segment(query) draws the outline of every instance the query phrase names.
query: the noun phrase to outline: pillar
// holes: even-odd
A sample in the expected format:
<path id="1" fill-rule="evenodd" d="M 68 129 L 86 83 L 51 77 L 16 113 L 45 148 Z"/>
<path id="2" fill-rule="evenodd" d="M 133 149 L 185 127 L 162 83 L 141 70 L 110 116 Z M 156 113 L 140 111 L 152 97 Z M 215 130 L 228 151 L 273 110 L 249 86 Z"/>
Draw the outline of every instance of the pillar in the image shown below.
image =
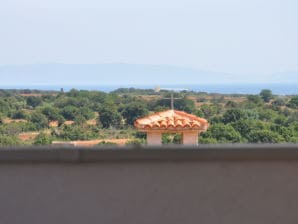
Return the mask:
<path id="1" fill-rule="evenodd" d="M 199 132 L 197 131 L 184 131 L 183 134 L 183 145 L 187 145 L 191 146 L 198 145 L 198 138 Z"/>
<path id="2" fill-rule="evenodd" d="M 152 146 L 158 146 L 162 145 L 162 136 L 161 132 L 148 132 L 147 135 L 147 145 Z"/>

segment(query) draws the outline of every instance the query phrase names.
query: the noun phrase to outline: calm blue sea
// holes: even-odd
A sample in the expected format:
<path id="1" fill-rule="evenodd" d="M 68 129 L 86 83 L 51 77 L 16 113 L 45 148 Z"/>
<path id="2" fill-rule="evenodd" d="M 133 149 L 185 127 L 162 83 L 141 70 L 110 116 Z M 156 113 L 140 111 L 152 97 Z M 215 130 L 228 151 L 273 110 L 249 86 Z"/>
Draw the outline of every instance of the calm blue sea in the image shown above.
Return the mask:
<path id="1" fill-rule="evenodd" d="M 272 90 L 273 94 L 282 95 L 298 95 L 298 84 L 232 84 L 205 84 L 199 85 L 170 85 L 169 86 L 165 85 L 160 86 L 161 88 L 178 90 L 183 89 L 191 90 L 199 92 L 215 93 L 230 94 L 259 94 L 262 89 L 268 89 Z M 66 92 L 73 88 L 81 90 L 97 90 L 107 92 L 109 92 L 119 88 L 130 88 L 130 87 L 146 89 L 153 89 L 157 86 L 149 85 L 139 85 L 131 86 L 133 85 L 115 86 L 103 86 L 97 85 L 99 86 L 94 85 L 82 86 L 66 86 L 61 85 L 61 86 L 56 85 L 54 86 L 0 86 L 0 89 L 27 89 L 50 90 L 55 90 L 59 92 L 62 87 Z"/>

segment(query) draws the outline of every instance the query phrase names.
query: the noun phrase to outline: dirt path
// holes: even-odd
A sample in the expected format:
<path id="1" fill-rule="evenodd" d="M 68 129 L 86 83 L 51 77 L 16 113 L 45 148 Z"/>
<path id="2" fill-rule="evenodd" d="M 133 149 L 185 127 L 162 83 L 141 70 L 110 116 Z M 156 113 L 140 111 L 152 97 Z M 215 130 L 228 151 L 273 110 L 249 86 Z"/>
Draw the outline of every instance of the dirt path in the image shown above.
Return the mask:
<path id="1" fill-rule="evenodd" d="M 67 145 L 80 146 L 87 147 L 91 147 L 96 145 L 102 142 L 105 142 L 114 143 L 118 145 L 125 145 L 130 139 L 103 139 L 99 140 L 95 140 L 77 141 L 73 141 L 65 142 L 59 141 L 55 141 L 51 144 L 58 145 L 63 145 L 63 144 Z"/>

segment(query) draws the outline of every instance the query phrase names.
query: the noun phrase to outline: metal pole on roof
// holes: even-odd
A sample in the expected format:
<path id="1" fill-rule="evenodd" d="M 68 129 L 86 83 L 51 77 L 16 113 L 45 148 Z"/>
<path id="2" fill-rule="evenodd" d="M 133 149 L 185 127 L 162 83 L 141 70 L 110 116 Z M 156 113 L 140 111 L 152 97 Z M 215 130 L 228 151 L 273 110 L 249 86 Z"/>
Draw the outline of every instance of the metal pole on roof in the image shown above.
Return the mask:
<path id="1" fill-rule="evenodd" d="M 171 98 L 163 98 L 166 99 L 170 99 L 171 101 L 171 110 L 174 110 L 174 100 L 177 99 L 182 99 L 180 98 L 174 98 L 174 91 L 178 91 L 178 92 L 186 90 L 187 92 L 187 89 L 183 89 L 171 88 L 164 88 L 156 87 L 155 90 L 155 92 L 159 92 L 161 90 L 166 90 L 171 91 Z"/>
<path id="2" fill-rule="evenodd" d="M 171 94 L 171 110 L 174 110 L 174 100 L 173 91 Z"/>
<path id="3" fill-rule="evenodd" d="M 163 98 L 166 99 L 170 99 L 171 101 L 171 110 L 174 110 L 174 100 L 177 99 L 183 99 L 181 98 L 174 98 L 174 92 L 171 92 L 171 98 Z"/>

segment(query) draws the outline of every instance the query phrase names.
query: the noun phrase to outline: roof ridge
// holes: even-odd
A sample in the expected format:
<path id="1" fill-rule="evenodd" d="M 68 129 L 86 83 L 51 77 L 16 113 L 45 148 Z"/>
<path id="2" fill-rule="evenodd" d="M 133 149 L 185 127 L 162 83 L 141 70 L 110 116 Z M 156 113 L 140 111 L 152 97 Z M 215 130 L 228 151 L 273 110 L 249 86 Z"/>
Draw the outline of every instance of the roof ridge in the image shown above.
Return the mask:
<path id="1" fill-rule="evenodd" d="M 208 121 L 202 118 L 196 116 L 192 114 L 189 114 L 183 111 L 173 110 L 167 110 L 165 111 L 161 111 L 145 117 L 137 119 L 134 124 L 139 129 L 148 129 L 152 128 L 159 129 L 166 129 L 171 127 L 178 128 L 186 128 L 199 129 L 206 130 L 208 126 Z"/>

